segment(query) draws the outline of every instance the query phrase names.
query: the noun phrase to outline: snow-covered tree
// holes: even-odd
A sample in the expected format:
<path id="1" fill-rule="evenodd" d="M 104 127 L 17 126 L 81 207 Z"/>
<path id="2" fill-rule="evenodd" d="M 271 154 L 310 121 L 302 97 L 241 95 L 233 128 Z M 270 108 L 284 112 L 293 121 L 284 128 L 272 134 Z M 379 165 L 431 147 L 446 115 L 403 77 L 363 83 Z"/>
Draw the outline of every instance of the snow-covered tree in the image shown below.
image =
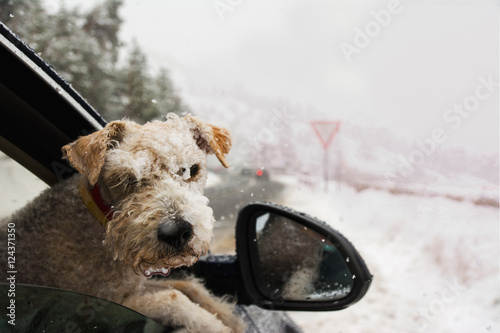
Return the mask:
<path id="1" fill-rule="evenodd" d="M 122 21 L 118 15 L 122 0 L 106 0 L 83 13 L 79 8 L 68 8 L 63 1 L 57 11 L 51 12 L 44 9 L 42 0 L 0 0 L 0 20 L 16 33 L 61 74 L 95 108 L 108 120 L 121 118 L 125 116 L 141 122 L 156 118 L 169 112 L 181 113 L 186 110 L 175 91 L 166 70 L 161 70 L 158 76 L 150 75 L 147 60 L 137 43 L 132 46 L 126 63 L 120 66 L 118 62 L 118 55 L 124 44 L 119 39 L 118 35 Z"/>

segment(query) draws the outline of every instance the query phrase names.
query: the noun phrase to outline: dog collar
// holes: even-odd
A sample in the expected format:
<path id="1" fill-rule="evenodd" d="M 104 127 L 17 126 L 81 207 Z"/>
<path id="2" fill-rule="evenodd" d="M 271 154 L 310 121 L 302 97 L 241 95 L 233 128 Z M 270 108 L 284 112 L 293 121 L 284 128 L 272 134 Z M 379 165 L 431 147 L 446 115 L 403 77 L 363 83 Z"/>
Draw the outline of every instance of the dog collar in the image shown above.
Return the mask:
<path id="1" fill-rule="evenodd" d="M 114 211 L 112 207 L 106 202 L 104 200 L 101 195 L 98 183 L 91 187 L 86 179 L 83 176 L 79 184 L 79 189 L 80 195 L 87 208 L 98 221 L 104 226 L 112 219 Z"/>

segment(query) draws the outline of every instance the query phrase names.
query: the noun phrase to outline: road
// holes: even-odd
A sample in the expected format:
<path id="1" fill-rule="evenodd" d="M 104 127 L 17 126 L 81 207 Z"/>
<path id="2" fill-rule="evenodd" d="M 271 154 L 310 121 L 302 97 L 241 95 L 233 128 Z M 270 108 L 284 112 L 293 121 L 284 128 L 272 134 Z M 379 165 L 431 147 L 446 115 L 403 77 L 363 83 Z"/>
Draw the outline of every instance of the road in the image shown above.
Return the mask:
<path id="1" fill-rule="evenodd" d="M 211 245 L 211 252 L 215 254 L 235 254 L 235 240 L 234 236 L 236 220 L 239 210 L 252 201 L 275 201 L 279 198 L 284 187 L 282 184 L 268 179 L 261 179 L 254 176 L 249 176 L 231 175 L 229 173 L 220 175 L 223 180 L 220 185 L 212 187 L 206 189 L 205 194 L 210 200 L 209 205 L 213 208 L 216 221 L 214 228 L 214 239 Z"/>

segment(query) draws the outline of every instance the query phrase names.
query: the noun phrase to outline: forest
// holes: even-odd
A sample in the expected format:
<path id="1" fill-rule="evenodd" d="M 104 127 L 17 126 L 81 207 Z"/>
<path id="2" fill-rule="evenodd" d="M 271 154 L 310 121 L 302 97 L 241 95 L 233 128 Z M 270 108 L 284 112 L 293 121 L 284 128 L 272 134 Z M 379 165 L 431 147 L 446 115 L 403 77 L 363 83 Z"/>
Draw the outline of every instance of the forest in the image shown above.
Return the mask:
<path id="1" fill-rule="evenodd" d="M 147 58 L 136 41 L 127 46 L 119 37 L 122 20 L 119 14 L 123 0 L 105 0 L 86 10 L 76 7 L 69 7 L 62 2 L 58 9 L 51 11 L 45 8 L 43 0 L 0 0 L 0 20 L 24 41 L 43 59 L 52 66 L 67 81 L 108 121 L 125 117 L 141 123 L 162 117 L 169 112 L 184 114 L 190 111 L 176 92 L 167 69 L 163 68 L 152 74 Z"/>

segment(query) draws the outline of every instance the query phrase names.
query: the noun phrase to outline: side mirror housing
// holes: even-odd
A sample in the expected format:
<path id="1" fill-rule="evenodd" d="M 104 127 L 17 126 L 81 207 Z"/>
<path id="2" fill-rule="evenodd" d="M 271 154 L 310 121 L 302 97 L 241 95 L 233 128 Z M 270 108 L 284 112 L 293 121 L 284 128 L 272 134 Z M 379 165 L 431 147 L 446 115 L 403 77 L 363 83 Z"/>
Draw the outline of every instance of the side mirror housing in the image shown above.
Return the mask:
<path id="1" fill-rule="evenodd" d="M 243 299 L 249 299 L 251 304 L 270 309 L 300 311 L 327 311 L 343 309 L 355 303 L 365 295 L 372 280 L 372 276 L 363 260 L 352 244 L 341 234 L 323 222 L 304 214 L 276 204 L 257 202 L 245 207 L 239 212 L 236 229 L 237 261 L 246 295 L 238 295 Z"/>

